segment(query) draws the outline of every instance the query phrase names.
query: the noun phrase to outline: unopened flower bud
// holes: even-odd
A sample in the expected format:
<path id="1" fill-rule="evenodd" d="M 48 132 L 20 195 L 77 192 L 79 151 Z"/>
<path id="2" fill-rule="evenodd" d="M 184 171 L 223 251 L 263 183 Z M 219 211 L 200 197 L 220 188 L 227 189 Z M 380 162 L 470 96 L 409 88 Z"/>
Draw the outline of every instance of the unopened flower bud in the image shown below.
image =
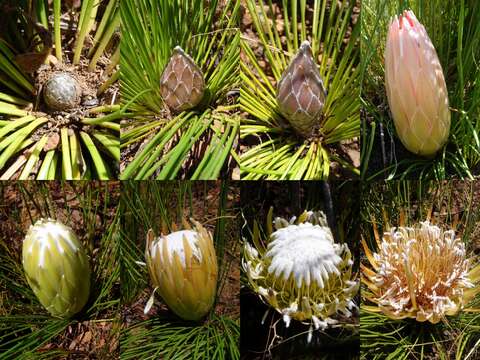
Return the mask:
<path id="1" fill-rule="evenodd" d="M 81 243 L 70 228 L 56 221 L 49 219 L 41 219 L 31 226 L 23 242 L 22 261 L 27 280 L 30 286 L 42 305 L 55 317 L 68 318 L 79 312 L 88 300 L 90 288 L 90 269 L 87 256 Z"/>
<path id="2" fill-rule="evenodd" d="M 385 50 L 385 83 L 388 100 L 397 133 L 404 146 L 413 153 L 424 156 L 433 156 L 447 142 L 450 128 L 450 115 L 447 89 L 441 65 L 434 47 L 424 27 L 417 19 L 412 11 L 406 11 L 401 15 L 393 19 L 390 25 Z"/>
<path id="3" fill-rule="evenodd" d="M 190 56 L 185 53 L 181 47 L 176 46 L 170 59 L 162 74 L 160 82 L 160 90 L 164 103 L 172 110 L 178 112 L 190 109 L 199 104 L 203 97 L 205 88 L 205 84 L 203 74 L 201 70 Z"/>
<path id="4" fill-rule="evenodd" d="M 319 71 L 314 61 L 309 41 L 305 41 L 301 45 L 297 53 L 287 68 L 282 75 L 277 87 L 277 101 L 280 111 L 286 118 L 294 129 L 300 134 L 304 136 L 310 135 L 315 127 L 320 124 L 323 107 L 327 96 Z"/>

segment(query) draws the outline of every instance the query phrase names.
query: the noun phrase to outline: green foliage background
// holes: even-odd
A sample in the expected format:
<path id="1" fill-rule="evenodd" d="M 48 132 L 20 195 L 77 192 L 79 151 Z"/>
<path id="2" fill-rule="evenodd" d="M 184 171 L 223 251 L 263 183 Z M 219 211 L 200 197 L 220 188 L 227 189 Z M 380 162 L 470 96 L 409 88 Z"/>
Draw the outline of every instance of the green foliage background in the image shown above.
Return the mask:
<path id="1" fill-rule="evenodd" d="M 367 0 L 362 2 L 361 61 L 365 69 L 362 78 L 361 100 L 365 115 L 362 122 L 362 178 L 368 180 L 382 178 L 395 179 L 446 179 L 451 176 L 473 179 L 474 175 L 479 173 L 480 155 L 480 68 L 478 61 L 480 54 L 480 3 L 474 0 L 434 0 L 430 1 L 414 0 L 385 1 L 381 0 Z M 384 84 L 384 53 L 386 36 L 391 18 L 404 9 L 412 9 L 418 19 L 425 27 L 435 47 L 443 69 L 447 87 L 452 118 L 450 136 L 446 147 L 439 151 L 433 160 L 417 157 L 409 153 L 397 159 L 393 154 L 384 170 L 378 169 L 369 170 L 369 163 L 381 156 L 379 145 L 372 151 L 375 140 L 375 134 L 379 134 L 379 124 L 383 124 L 386 134 L 396 139 L 396 134 L 389 111 Z M 395 152 L 395 145 L 386 142 L 387 152 Z"/>

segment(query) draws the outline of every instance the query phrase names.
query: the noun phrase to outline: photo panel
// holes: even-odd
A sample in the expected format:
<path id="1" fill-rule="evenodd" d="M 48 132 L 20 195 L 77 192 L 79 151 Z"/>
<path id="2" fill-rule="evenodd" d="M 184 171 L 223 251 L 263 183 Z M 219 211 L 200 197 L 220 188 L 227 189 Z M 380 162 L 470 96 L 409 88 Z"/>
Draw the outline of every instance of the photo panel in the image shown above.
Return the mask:
<path id="1" fill-rule="evenodd" d="M 101 180 L 118 179 L 120 154 L 120 120 L 123 116 L 119 102 L 120 13 L 118 8 L 119 0 L 99 1 L 45 1 L 5 0 L 0 3 L 2 18 L 0 26 L 0 180 Z"/>
<path id="2" fill-rule="evenodd" d="M 480 225 L 480 181 L 393 181 L 372 183 L 363 187 L 361 212 L 362 226 L 361 272 L 362 276 L 360 329 L 362 357 L 374 359 L 393 358 L 449 358 L 465 359 L 477 357 L 480 336 L 479 322 L 480 265 L 478 261 Z"/>
<path id="3" fill-rule="evenodd" d="M 238 165 L 235 159 L 240 121 L 237 103 L 240 78 L 239 70 L 240 34 L 238 30 L 239 0 L 196 0 L 192 1 L 178 0 L 165 1 L 137 0 L 122 0 L 120 4 L 122 18 L 121 83 L 124 117 L 121 136 L 122 159 L 120 164 L 122 180 L 130 179 L 143 180 L 151 179 L 164 180 L 184 179 L 189 180 L 209 180 L 238 178 Z"/>
<path id="4" fill-rule="evenodd" d="M 479 141 L 480 123 L 480 70 L 477 60 L 480 56 L 480 3 L 476 1 L 435 0 L 431 1 L 397 1 L 367 0 L 362 2 L 362 22 L 361 61 L 365 69 L 362 86 L 362 177 L 368 181 L 386 179 L 449 179 L 453 177 L 471 179 L 480 172 L 480 145 Z"/>
<path id="5" fill-rule="evenodd" d="M 122 185 L 121 206 L 122 222 L 121 241 L 122 331 L 120 340 L 121 344 L 122 359 L 156 358 L 165 359 L 239 359 L 239 312 L 240 260 L 239 221 L 239 199 L 240 193 L 238 185 L 223 181 L 123 181 Z"/>
<path id="6" fill-rule="evenodd" d="M 276 359 L 356 359 L 359 354 L 359 253 L 359 220 L 358 215 L 359 198 L 358 181 L 332 182 L 260 182 L 246 181 L 241 183 L 242 216 L 244 220 L 242 231 L 241 323 L 241 353 L 243 359 L 271 358 Z"/>
<path id="7" fill-rule="evenodd" d="M 360 1 L 276 1 L 246 0 L 242 2 L 241 78 L 240 107 L 245 112 L 240 131 L 240 175 L 242 180 L 312 180 L 357 178 L 360 173 L 360 100 L 361 74 L 359 41 L 360 37 Z"/>
<path id="8" fill-rule="evenodd" d="M 120 354 L 119 337 L 120 274 L 118 236 L 120 220 L 118 209 L 120 194 L 120 182 L 56 182 L 19 181 L 15 182 L 0 182 L 0 356 L 4 359 L 62 359 L 75 357 L 84 359 L 101 358 L 118 358 Z"/>

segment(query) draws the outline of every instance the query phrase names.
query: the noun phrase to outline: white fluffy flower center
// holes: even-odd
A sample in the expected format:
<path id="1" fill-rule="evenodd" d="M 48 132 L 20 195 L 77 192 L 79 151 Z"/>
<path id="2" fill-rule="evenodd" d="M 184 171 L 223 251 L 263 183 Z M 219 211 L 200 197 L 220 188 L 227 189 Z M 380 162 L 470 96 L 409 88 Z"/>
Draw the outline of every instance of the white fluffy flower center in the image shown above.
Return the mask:
<path id="1" fill-rule="evenodd" d="M 186 266 L 185 257 L 185 252 L 183 240 L 185 237 L 192 251 L 192 256 L 198 259 L 199 263 L 202 259 L 202 255 L 197 243 L 199 234 L 195 231 L 191 230 L 183 230 L 181 231 L 174 232 L 166 236 L 160 237 L 156 239 L 152 246 L 151 251 L 152 258 L 153 260 L 158 252 L 162 257 L 163 245 L 163 241 L 166 241 L 167 247 L 168 252 L 170 261 L 173 261 L 173 257 L 175 253 L 178 254 L 180 260 L 183 266 Z"/>
<path id="2" fill-rule="evenodd" d="M 336 266 L 343 260 L 339 255 L 341 251 L 341 247 L 334 243 L 332 235 L 328 228 L 307 223 L 296 225 L 290 225 L 276 231 L 272 234 L 272 240 L 269 245 L 266 257 L 271 258 L 271 263 L 268 269 L 268 273 L 274 273 L 276 277 L 280 277 L 283 273 L 283 279 L 286 280 L 293 274 L 296 286 L 300 288 L 304 284 L 308 287 L 314 280 L 322 289 L 324 286 L 324 282 L 327 281 L 331 273 L 341 274 Z"/>

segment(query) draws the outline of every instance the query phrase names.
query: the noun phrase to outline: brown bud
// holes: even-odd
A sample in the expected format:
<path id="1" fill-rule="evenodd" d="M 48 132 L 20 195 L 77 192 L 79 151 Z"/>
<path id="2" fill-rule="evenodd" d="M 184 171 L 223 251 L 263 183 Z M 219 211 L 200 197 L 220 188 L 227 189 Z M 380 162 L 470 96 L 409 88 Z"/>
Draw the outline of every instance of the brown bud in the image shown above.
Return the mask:
<path id="1" fill-rule="evenodd" d="M 188 55 L 178 46 L 176 46 L 170 59 L 162 74 L 160 82 L 160 89 L 163 100 L 170 109 L 178 112 L 190 109 L 196 106 L 201 100 L 204 94 L 205 84 L 203 74 L 200 68 L 194 62 L 192 58 Z"/>
<path id="2" fill-rule="evenodd" d="M 287 119 L 295 130 L 303 136 L 307 136 L 311 134 L 313 129 L 319 122 L 327 94 L 317 67 L 314 61 L 310 45 L 308 41 L 304 41 L 301 45 L 297 53 L 287 68 L 282 75 L 277 87 L 277 101 L 280 111 Z"/>

